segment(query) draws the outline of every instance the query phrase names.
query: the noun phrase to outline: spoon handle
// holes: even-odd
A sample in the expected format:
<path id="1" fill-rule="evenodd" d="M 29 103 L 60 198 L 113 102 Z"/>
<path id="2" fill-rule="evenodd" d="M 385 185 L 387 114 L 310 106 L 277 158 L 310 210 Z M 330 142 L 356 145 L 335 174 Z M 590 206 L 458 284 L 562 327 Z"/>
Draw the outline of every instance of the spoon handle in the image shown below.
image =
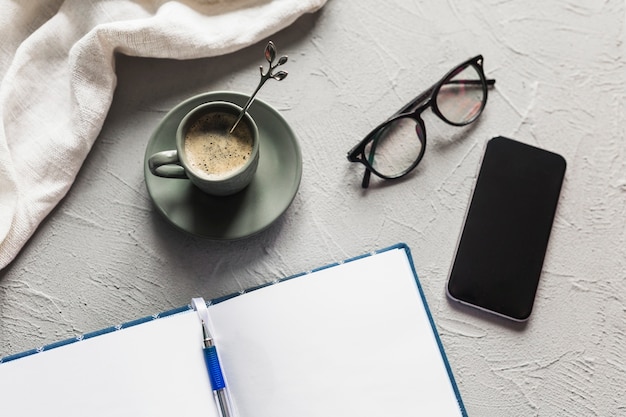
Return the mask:
<path id="1" fill-rule="evenodd" d="M 272 72 L 275 68 L 287 62 L 288 58 L 287 56 L 281 56 L 276 64 L 272 65 L 276 57 L 276 47 L 270 39 L 265 49 L 265 57 L 269 64 L 269 68 L 267 72 L 263 74 L 263 66 L 260 67 L 261 79 L 258 85 L 239 114 L 229 133 L 232 133 L 243 117 L 252 103 L 256 95 L 260 89 L 268 79 L 272 78 L 278 81 L 283 80 L 289 74 L 285 71 L 280 71 L 275 74 Z"/>
<path id="2" fill-rule="evenodd" d="M 252 103 L 255 97 L 255 96 L 267 79 L 268 78 L 262 78 L 257 87 L 246 103 L 244 107 L 243 107 L 236 120 L 231 128 L 229 132 L 229 134 L 233 134 L 232 133 L 245 114 Z"/>

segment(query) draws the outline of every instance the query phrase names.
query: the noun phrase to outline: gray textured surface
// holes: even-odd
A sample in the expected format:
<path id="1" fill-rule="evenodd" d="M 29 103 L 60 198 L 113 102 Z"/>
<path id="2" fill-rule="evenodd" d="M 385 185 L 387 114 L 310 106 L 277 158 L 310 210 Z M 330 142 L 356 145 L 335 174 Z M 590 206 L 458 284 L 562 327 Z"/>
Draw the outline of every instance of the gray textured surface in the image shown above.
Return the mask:
<path id="1" fill-rule="evenodd" d="M 408 243 L 469 415 L 622 415 L 626 410 L 622 392 L 626 382 L 626 138 L 626 64 L 625 5 L 623 1 L 483 2 L 346 2 L 331 0 L 320 13 L 302 18 L 291 27 L 272 37 L 280 52 L 290 55 L 287 80 L 264 88 L 258 96 L 280 110 L 299 137 L 304 159 L 303 182 L 292 206 L 268 231 L 240 242 L 217 243 L 183 235 L 164 221 L 153 209 L 145 188 L 142 166 L 146 141 L 166 111 L 189 96 L 212 90 L 252 91 L 257 84 L 264 43 L 224 57 L 189 62 L 117 57 L 118 88 L 106 124 L 68 196 L 45 221 L 15 261 L 0 273 L 0 356 L 13 353 L 188 303 L 192 296 L 215 297 L 401 241 Z M 488 139 L 501 134 L 563 154 L 569 165 L 533 314 L 525 326 L 517 326 L 451 305 L 444 295 L 445 282 L 484 145 Z M 451 139 L 439 121 L 427 120 L 430 141 L 423 164 L 408 179 L 389 186 L 376 182 L 366 193 L 360 189 L 361 169 L 346 162 L 344 153 L 373 127 L 459 62 L 478 53 L 484 54 L 486 73 L 498 81 L 479 124 Z"/>

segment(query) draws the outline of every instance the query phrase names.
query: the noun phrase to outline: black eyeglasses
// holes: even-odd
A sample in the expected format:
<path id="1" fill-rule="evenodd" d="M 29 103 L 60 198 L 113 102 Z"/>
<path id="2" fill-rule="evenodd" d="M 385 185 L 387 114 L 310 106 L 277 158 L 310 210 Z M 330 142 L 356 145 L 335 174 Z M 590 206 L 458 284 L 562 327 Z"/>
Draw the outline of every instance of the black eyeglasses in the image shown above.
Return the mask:
<path id="1" fill-rule="evenodd" d="M 384 179 L 395 179 L 405 176 L 417 166 L 423 157 L 426 146 L 426 128 L 420 114 L 430 107 L 435 115 L 452 126 L 463 126 L 474 122 L 481 114 L 486 104 L 488 86 L 495 84 L 495 79 L 486 79 L 482 66 L 483 60 L 482 54 L 462 63 L 447 73 L 442 79 L 408 103 L 392 116 L 369 133 L 365 138 L 349 151 L 347 157 L 350 162 L 361 162 L 366 168 L 361 187 L 368 188 L 371 172 Z"/>

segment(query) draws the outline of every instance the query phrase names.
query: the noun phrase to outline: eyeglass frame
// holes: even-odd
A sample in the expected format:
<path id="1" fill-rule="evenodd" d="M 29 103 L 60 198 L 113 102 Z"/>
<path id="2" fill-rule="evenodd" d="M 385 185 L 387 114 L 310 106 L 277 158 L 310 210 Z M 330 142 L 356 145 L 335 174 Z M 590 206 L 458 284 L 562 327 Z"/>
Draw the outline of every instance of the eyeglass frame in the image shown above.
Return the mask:
<path id="1" fill-rule="evenodd" d="M 360 162 L 366 167 L 362 183 L 362 188 L 368 188 L 372 173 L 381 178 L 388 180 L 398 179 L 408 174 L 417 166 L 424 156 L 426 147 L 426 129 L 421 114 L 430 107 L 434 114 L 447 123 L 454 126 L 465 126 L 474 122 L 482 113 L 487 102 L 487 95 L 488 87 L 495 84 L 495 79 L 486 79 L 483 68 L 483 55 L 477 55 L 456 66 L 445 74 L 441 79 L 408 103 L 386 120 L 371 131 L 355 146 L 347 153 L 347 159 L 351 162 Z M 424 133 L 423 138 L 418 134 L 418 138 L 422 144 L 420 152 L 416 160 L 406 169 L 397 175 L 393 176 L 385 175 L 377 171 L 371 164 L 365 154 L 365 150 L 370 141 L 375 141 L 382 133 L 385 127 L 402 118 L 410 118 L 416 121 Z M 473 66 L 477 71 L 480 79 L 470 81 L 481 81 L 484 97 L 478 112 L 470 120 L 460 123 L 456 123 L 449 120 L 443 115 L 434 99 L 444 85 L 444 82 L 469 66 Z M 371 145 L 375 148 L 376 144 Z"/>

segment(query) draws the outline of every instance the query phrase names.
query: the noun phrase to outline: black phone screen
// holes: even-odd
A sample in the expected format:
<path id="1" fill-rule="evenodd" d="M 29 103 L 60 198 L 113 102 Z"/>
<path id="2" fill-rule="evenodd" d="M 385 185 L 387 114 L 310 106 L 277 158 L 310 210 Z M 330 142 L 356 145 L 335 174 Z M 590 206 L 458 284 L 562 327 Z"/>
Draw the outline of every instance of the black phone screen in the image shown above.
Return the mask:
<path id="1" fill-rule="evenodd" d="M 503 137 L 495 137 L 488 142 L 468 210 L 447 285 L 447 293 L 453 299 L 519 321 L 526 320 L 531 313 L 567 163 L 561 155 Z"/>

